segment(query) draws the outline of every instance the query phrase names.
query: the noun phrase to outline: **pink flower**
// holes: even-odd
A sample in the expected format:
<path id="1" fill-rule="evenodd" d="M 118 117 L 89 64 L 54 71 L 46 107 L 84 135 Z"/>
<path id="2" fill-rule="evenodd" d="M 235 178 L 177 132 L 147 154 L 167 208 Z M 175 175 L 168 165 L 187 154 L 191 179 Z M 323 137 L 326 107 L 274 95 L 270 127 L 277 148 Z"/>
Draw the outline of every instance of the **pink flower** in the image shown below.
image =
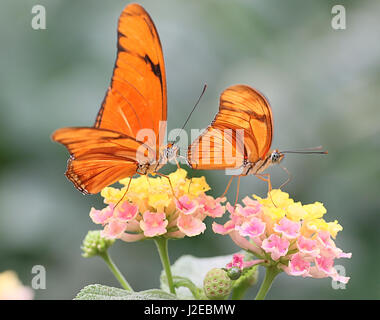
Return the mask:
<path id="1" fill-rule="evenodd" d="M 258 211 L 256 207 L 250 207 L 248 206 L 243 208 L 241 207 L 238 208 L 238 214 L 244 217 L 246 217 L 248 218 L 252 216 L 257 214 L 258 212 Z"/>
<path id="2" fill-rule="evenodd" d="M 301 253 L 310 255 L 310 256 L 314 257 L 318 255 L 319 253 L 319 249 L 317 246 L 317 241 L 315 240 L 309 239 L 302 236 L 300 236 L 297 241 L 297 247 Z"/>
<path id="3" fill-rule="evenodd" d="M 260 219 L 254 217 L 247 222 L 245 222 L 240 226 L 236 226 L 235 229 L 240 232 L 239 233 L 240 235 L 245 237 L 246 236 L 253 238 L 261 236 L 264 233 L 266 224 Z"/>
<path id="4" fill-rule="evenodd" d="M 242 254 L 234 254 L 231 262 L 226 265 L 226 268 L 229 269 L 233 267 L 236 267 L 242 270 L 245 268 L 247 268 L 260 263 L 264 262 L 264 260 L 258 260 L 244 261 L 244 255 Z"/>
<path id="5" fill-rule="evenodd" d="M 340 252 L 337 257 L 338 258 L 350 258 L 352 257 L 352 253 L 345 253 L 341 250 L 339 248 Z"/>
<path id="6" fill-rule="evenodd" d="M 324 247 L 329 248 L 333 246 L 333 240 L 332 240 L 329 232 L 325 231 L 320 231 L 319 233 L 318 231 L 318 236 L 317 238 Z"/>
<path id="7" fill-rule="evenodd" d="M 168 223 L 167 219 L 166 221 L 166 216 L 164 212 L 154 212 L 146 211 L 143 215 L 143 220 L 140 221 L 140 226 L 143 231 L 145 236 L 148 237 L 153 237 L 161 235 L 167 232 L 166 227 Z"/>
<path id="8" fill-rule="evenodd" d="M 260 249 L 261 243 L 261 241 L 257 241 L 256 237 L 252 242 L 241 236 L 238 232 L 238 231 L 235 231 L 235 230 L 228 234 L 236 245 L 243 249 L 262 256 L 263 252 L 261 248 Z"/>
<path id="9" fill-rule="evenodd" d="M 249 207 L 243 207 L 239 204 L 234 207 L 229 203 L 228 202 L 226 207 L 231 214 L 231 216 L 239 216 L 242 218 L 249 218 L 257 213 L 257 211 L 255 208 Z"/>
<path id="10" fill-rule="evenodd" d="M 178 210 L 184 214 L 191 214 L 195 213 L 198 208 L 198 205 L 196 201 L 192 201 L 187 195 L 185 195 L 180 198 L 181 199 L 176 200 L 176 205 Z"/>
<path id="11" fill-rule="evenodd" d="M 318 233 L 317 240 L 319 241 L 322 255 L 327 257 L 328 256 L 334 258 L 351 258 L 352 253 L 344 253 L 341 249 L 337 248 L 334 242 L 331 238 L 331 235 L 326 231 L 321 231 Z"/>
<path id="12" fill-rule="evenodd" d="M 127 233 L 123 233 L 120 237 L 120 239 L 126 242 L 135 242 L 144 239 L 144 235 L 143 233 L 133 234 Z"/>
<path id="13" fill-rule="evenodd" d="M 98 210 L 94 208 L 91 208 L 90 215 L 90 217 L 94 223 L 99 224 L 105 224 L 109 218 L 113 216 L 113 211 L 114 207 L 113 205 L 109 205 L 101 210 Z"/>
<path id="14" fill-rule="evenodd" d="M 130 203 L 126 201 L 116 208 L 116 217 L 123 221 L 128 221 L 136 218 L 136 217 L 138 213 L 138 206 Z"/>
<path id="15" fill-rule="evenodd" d="M 218 224 L 215 222 L 212 223 L 212 228 L 215 233 L 224 235 L 229 233 L 235 230 L 235 224 L 231 221 L 229 221 L 224 224 L 225 225 Z"/>
<path id="16" fill-rule="evenodd" d="M 104 229 L 101 233 L 102 236 L 106 238 L 112 239 L 119 238 L 124 232 L 127 226 L 127 223 L 119 220 L 117 219 L 111 219 L 111 221 L 106 225 Z"/>
<path id="17" fill-rule="evenodd" d="M 295 253 L 297 254 L 294 254 L 289 262 L 289 266 L 285 268 L 285 271 L 290 275 L 297 276 L 301 276 L 305 277 L 308 276 L 310 268 L 310 262 L 307 261 L 303 259 L 300 253 Z"/>
<path id="18" fill-rule="evenodd" d="M 331 277 L 333 280 L 338 281 L 345 284 L 349 282 L 350 277 L 340 276 L 335 268 L 332 268 L 328 274 L 322 270 L 317 267 L 319 266 L 312 266 L 310 269 L 309 274 L 311 277 L 316 278 L 322 278 Z"/>
<path id="19" fill-rule="evenodd" d="M 290 244 L 288 240 L 283 238 L 281 238 L 277 235 L 273 234 L 272 235 L 264 240 L 261 246 L 264 251 L 268 253 L 271 253 L 271 258 L 276 261 L 277 260 L 281 257 L 286 255 L 288 250 L 289 244 Z"/>
<path id="20" fill-rule="evenodd" d="M 212 227 L 213 231 L 216 233 L 224 235 L 229 233 L 235 230 L 236 226 L 241 224 L 244 221 L 235 210 L 228 202 L 226 206 L 226 207 L 229 212 L 230 212 L 231 220 L 230 220 L 223 225 L 218 224 L 215 222 L 213 222 Z M 239 206 L 240 205 L 236 206 L 239 207 Z"/>
<path id="21" fill-rule="evenodd" d="M 232 260 L 232 262 L 228 263 L 226 266 L 227 269 L 234 267 L 239 267 L 237 268 L 243 269 L 244 259 L 244 255 L 242 254 L 234 254 Z"/>
<path id="22" fill-rule="evenodd" d="M 256 214 L 259 213 L 262 207 L 262 205 L 256 200 L 254 200 L 248 197 L 245 197 L 242 201 L 246 206 L 254 210 Z"/>
<path id="23" fill-rule="evenodd" d="M 334 259 L 328 257 L 324 257 L 320 256 L 315 259 L 316 266 L 317 266 L 319 270 L 327 274 L 328 275 L 332 273 L 333 272 L 334 260 Z"/>
<path id="24" fill-rule="evenodd" d="M 220 203 L 225 201 L 225 198 L 218 198 L 214 199 L 213 197 L 205 195 L 200 199 L 199 203 L 203 206 L 203 210 L 204 210 L 206 214 L 214 218 L 218 217 L 222 217 L 225 212 L 225 206 L 220 205 L 222 204 Z"/>
<path id="25" fill-rule="evenodd" d="M 275 225 L 274 230 L 275 231 L 282 234 L 282 236 L 286 237 L 288 239 L 294 239 L 298 237 L 299 236 L 300 228 L 301 226 L 299 222 L 295 222 L 290 220 L 286 218 L 282 218 L 279 223 Z"/>
<path id="26" fill-rule="evenodd" d="M 329 257 L 324 257 L 320 256 L 322 257 L 317 257 L 315 260 L 315 266 L 311 272 L 312 276 L 317 278 L 320 277 L 324 277 L 328 276 L 332 278 L 333 280 L 341 282 L 347 284 L 350 278 L 351 277 L 347 277 L 339 275 L 337 271 L 334 267 L 334 259 Z"/>
<path id="27" fill-rule="evenodd" d="M 199 233 L 203 233 L 206 228 L 206 226 L 201 220 L 190 215 L 181 215 L 178 219 L 177 225 L 178 225 L 179 230 L 185 234 L 187 236 L 195 236 L 201 234 Z"/>

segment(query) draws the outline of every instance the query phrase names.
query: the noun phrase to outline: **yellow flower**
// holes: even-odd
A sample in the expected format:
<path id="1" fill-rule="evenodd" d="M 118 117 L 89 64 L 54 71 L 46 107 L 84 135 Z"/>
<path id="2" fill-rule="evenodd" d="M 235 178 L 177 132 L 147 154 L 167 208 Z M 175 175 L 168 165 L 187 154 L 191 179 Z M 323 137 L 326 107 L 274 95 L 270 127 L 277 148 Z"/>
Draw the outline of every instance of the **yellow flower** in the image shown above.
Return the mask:
<path id="1" fill-rule="evenodd" d="M 169 178 L 174 188 L 185 182 L 187 174 L 187 171 L 181 168 L 172 173 L 169 174 Z M 169 179 L 165 179 L 163 180 L 167 180 Z M 168 181 L 167 182 L 168 184 Z"/>
<path id="2" fill-rule="evenodd" d="M 297 203 L 290 204 L 287 209 L 286 217 L 287 216 L 290 220 L 297 221 L 303 220 L 306 216 L 308 214 L 304 207 L 302 206 L 301 202 L 297 202 Z"/>
<path id="3" fill-rule="evenodd" d="M 277 223 L 285 216 L 285 212 L 283 209 L 279 208 L 271 207 L 267 207 L 263 206 L 262 209 L 262 219 L 266 224 L 266 232 L 272 233 L 275 225 Z"/>
<path id="4" fill-rule="evenodd" d="M 335 222 L 328 222 L 328 225 L 327 230 L 334 239 L 335 239 L 338 232 L 343 230 L 343 227 L 339 224 L 337 220 L 333 221 Z"/>
<path id="5" fill-rule="evenodd" d="M 286 211 L 281 208 L 269 207 L 263 207 L 263 214 L 268 217 L 273 221 L 276 222 L 280 220 L 285 216 L 286 212 Z"/>
<path id="6" fill-rule="evenodd" d="M 281 189 L 273 189 L 268 193 L 268 197 L 264 199 L 261 198 L 256 195 L 253 195 L 254 198 L 259 201 L 259 203 L 263 205 L 263 206 L 281 208 L 285 209 L 290 205 L 294 203 L 294 200 L 289 198 L 289 194 L 280 190 Z"/>
<path id="7" fill-rule="evenodd" d="M 184 192 L 196 197 L 203 193 L 207 192 L 211 189 L 207 183 L 205 177 L 203 176 L 198 178 L 187 179 L 186 183 L 181 188 Z"/>
<path id="8" fill-rule="evenodd" d="M 150 181 L 148 177 L 146 176 L 140 176 L 132 180 L 130 184 L 129 183 L 130 178 L 124 179 L 120 183 L 124 184 L 127 189 L 129 184 L 129 189 L 128 191 L 139 193 L 143 193 L 148 191 L 150 186 Z"/>
<path id="9" fill-rule="evenodd" d="M 306 223 L 305 224 L 309 232 L 316 233 L 320 231 L 325 231 L 329 232 L 331 236 L 335 239 L 338 232 L 344 229 L 343 228 L 336 219 L 334 222 L 327 222 L 323 219 L 313 219 L 315 220 L 306 221 Z"/>
<path id="10" fill-rule="evenodd" d="M 122 197 L 124 193 L 119 189 L 111 187 L 107 187 L 103 189 L 102 188 L 101 195 L 104 199 L 104 203 L 109 204 L 116 204 Z"/>
<path id="11" fill-rule="evenodd" d="M 306 210 L 307 214 L 305 217 L 305 219 L 309 220 L 316 219 L 324 217 L 323 216 L 327 211 L 321 202 L 316 202 L 313 204 L 304 205 L 303 208 Z"/>
<path id="12" fill-rule="evenodd" d="M 315 219 L 311 220 L 308 220 L 304 221 L 303 226 L 304 228 L 303 233 L 307 235 L 310 235 L 314 233 L 318 233 L 320 231 L 328 231 L 328 223 L 323 219 Z"/>
<path id="13" fill-rule="evenodd" d="M 172 200 L 167 193 L 158 193 L 156 194 L 151 194 L 150 193 L 148 202 L 150 206 L 157 210 L 157 212 L 163 212 L 165 207 L 168 207 L 170 203 Z"/>

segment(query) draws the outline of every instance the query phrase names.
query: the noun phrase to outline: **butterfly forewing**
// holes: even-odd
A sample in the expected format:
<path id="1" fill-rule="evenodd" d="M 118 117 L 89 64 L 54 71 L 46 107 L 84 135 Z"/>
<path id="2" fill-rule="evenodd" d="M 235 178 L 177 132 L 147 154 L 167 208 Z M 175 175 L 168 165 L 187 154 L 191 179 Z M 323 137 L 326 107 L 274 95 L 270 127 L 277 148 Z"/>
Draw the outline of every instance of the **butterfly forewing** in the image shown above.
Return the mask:
<path id="1" fill-rule="evenodd" d="M 96 120 L 95 127 L 114 130 L 136 138 L 140 129 L 152 129 L 156 136 L 155 145 L 157 158 L 164 136 L 159 134 L 160 130 L 160 121 L 167 121 L 167 104 L 166 81 L 164 61 L 159 35 L 149 14 L 140 6 L 136 4 L 130 4 L 121 14 L 118 26 L 118 51 L 110 87 L 106 95 Z"/>
<path id="2" fill-rule="evenodd" d="M 221 94 L 220 101 L 219 111 L 211 125 L 206 130 L 189 148 L 188 155 L 188 162 L 193 168 L 202 169 L 224 169 L 240 167 L 245 160 L 254 163 L 265 157 L 270 148 L 272 140 L 272 115 L 269 103 L 262 94 L 246 85 L 236 85 L 228 88 Z M 219 142 L 213 144 L 209 143 L 210 137 L 217 136 L 217 130 L 222 139 L 214 139 Z M 236 133 L 231 135 L 229 139 L 223 139 L 226 135 L 226 130 L 231 130 Z M 230 147 L 235 151 L 231 154 L 235 157 L 235 163 L 230 155 Z"/>

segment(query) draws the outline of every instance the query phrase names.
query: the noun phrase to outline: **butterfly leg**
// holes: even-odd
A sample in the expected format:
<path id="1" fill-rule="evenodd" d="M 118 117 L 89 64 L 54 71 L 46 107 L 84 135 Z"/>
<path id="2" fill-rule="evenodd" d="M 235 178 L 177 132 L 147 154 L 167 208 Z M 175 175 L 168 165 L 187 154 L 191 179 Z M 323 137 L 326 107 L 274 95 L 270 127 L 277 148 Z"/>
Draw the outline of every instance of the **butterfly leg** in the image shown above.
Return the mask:
<path id="1" fill-rule="evenodd" d="M 191 176 L 188 189 L 188 193 L 190 193 L 190 187 L 192 183 L 192 178 Z"/>
<path id="2" fill-rule="evenodd" d="M 239 195 L 240 185 L 240 181 L 241 175 L 239 175 L 238 178 L 237 187 L 237 191 L 235 201 L 234 207 L 235 209 L 238 201 Z"/>
<path id="3" fill-rule="evenodd" d="M 149 187 L 151 187 L 150 181 L 148 175 L 145 175 L 148 183 Z"/>
<path id="4" fill-rule="evenodd" d="M 167 176 L 158 172 L 155 172 L 155 174 L 156 174 L 167 179 L 168 179 L 169 185 L 170 185 L 173 196 L 179 201 L 179 200 L 175 194 L 171 181 L 169 177 L 170 176 Z"/>
<path id="5" fill-rule="evenodd" d="M 272 187 L 270 178 L 270 174 L 266 173 L 268 174 L 256 174 L 255 176 L 261 180 L 267 182 L 268 184 L 268 194 L 272 189 Z"/>
<path id="6" fill-rule="evenodd" d="M 181 169 L 180 165 L 177 159 L 175 158 L 173 159 L 175 160 L 177 167 L 177 169 Z"/>
<path id="7" fill-rule="evenodd" d="M 224 192 L 220 197 L 223 198 L 227 193 L 229 189 L 233 179 L 234 178 L 238 176 L 235 175 L 231 176 L 231 177 Z"/>
<path id="8" fill-rule="evenodd" d="M 279 188 L 280 189 L 282 188 L 289 183 L 292 179 L 292 175 L 290 173 L 287 169 L 287 168 L 284 167 L 280 165 L 280 166 L 288 175 L 288 177 L 286 181 L 282 184 L 281 185 Z"/>
<path id="9" fill-rule="evenodd" d="M 262 180 L 268 183 L 268 196 L 270 197 L 273 204 L 277 209 L 277 205 L 274 202 L 272 198 L 271 193 L 272 187 L 270 179 L 270 174 L 256 174 L 256 178 L 257 177 Z"/>
<path id="10" fill-rule="evenodd" d="M 113 210 L 117 208 L 117 207 L 120 203 L 125 197 L 129 189 L 132 179 L 132 177 L 130 177 L 127 187 L 127 188 L 123 195 L 121 199 L 119 199 L 117 203 L 114 207 Z"/>

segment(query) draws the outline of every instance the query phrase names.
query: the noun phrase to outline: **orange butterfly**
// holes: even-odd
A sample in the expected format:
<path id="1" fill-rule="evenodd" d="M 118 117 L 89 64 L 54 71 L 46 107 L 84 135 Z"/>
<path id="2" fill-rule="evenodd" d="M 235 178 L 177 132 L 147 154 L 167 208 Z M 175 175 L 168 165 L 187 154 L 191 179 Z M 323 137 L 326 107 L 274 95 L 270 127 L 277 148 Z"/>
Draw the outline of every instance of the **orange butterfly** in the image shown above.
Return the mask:
<path id="1" fill-rule="evenodd" d="M 194 169 L 202 169 L 221 170 L 241 168 L 242 170 L 240 174 L 232 176 L 223 195 L 225 195 L 234 177 L 238 177 L 238 190 L 241 176 L 254 175 L 263 180 L 268 182 L 268 187 L 271 191 L 270 175 L 263 173 L 270 165 L 280 163 L 284 157 L 284 153 L 328 153 L 323 151 L 319 152 L 310 150 L 298 151 L 286 151 L 270 150 L 273 133 L 273 123 L 271 107 L 266 98 L 258 91 L 246 85 L 234 85 L 223 91 L 220 97 L 219 111 L 212 123 L 188 148 L 187 162 Z M 239 130 L 241 134 L 239 139 Z M 237 193 L 237 200 L 239 191 Z"/>
<path id="2" fill-rule="evenodd" d="M 66 176 L 78 190 L 85 194 L 93 194 L 97 193 L 107 186 L 125 177 L 131 177 L 136 174 L 156 173 L 165 163 L 176 155 L 177 150 L 173 143 L 161 148 L 166 127 L 167 111 L 167 94 L 164 61 L 160 40 L 154 24 L 148 13 L 139 4 L 129 4 L 123 11 L 119 19 L 118 30 L 117 56 L 111 83 L 97 116 L 94 127 L 76 127 L 59 129 L 53 133 L 52 139 L 66 146 L 70 154 L 67 167 Z M 153 141 L 146 141 L 146 137 L 138 137 L 141 129 L 150 129 L 154 135 Z"/>

